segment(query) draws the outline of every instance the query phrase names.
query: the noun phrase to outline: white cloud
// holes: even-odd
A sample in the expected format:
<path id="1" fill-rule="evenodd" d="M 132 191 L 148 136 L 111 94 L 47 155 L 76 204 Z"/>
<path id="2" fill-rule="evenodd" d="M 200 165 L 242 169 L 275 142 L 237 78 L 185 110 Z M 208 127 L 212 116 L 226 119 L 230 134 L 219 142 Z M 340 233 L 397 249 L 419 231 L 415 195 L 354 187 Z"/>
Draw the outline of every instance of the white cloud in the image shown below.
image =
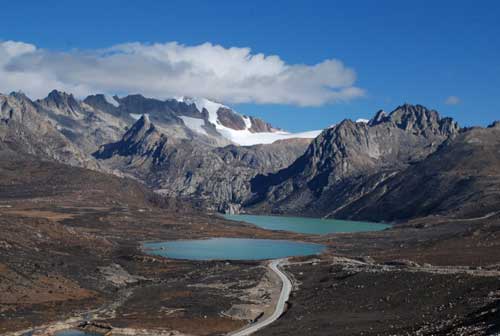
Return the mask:
<path id="1" fill-rule="evenodd" d="M 461 103 L 461 99 L 459 97 L 455 96 L 450 96 L 446 98 L 445 103 L 445 104 L 450 105 L 457 105 Z"/>
<path id="2" fill-rule="evenodd" d="M 291 104 L 303 106 L 314 106 L 348 100 L 363 96 L 363 90 L 355 86 L 356 76 L 355 72 L 340 61 L 333 59 L 328 59 L 314 65 L 287 64 L 278 56 L 252 53 L 249 48 L 226 48 L 208 43 L 194 46 L 186 46 L 174 42 L 162 44 L 151 44 L 131 43 L 116 45 L 106 49 L 62 52 L 36 48 L 36 46 L 20 42 L 7 41 L 0 43 L 0 92 L 21 90 L 33 97 L 43 97 L 53 88 L 71 92 L 79 96 L 100 92 L 112 94 L 117 93 L 141 93 L 147 96 L 161 98 L 184 95 L 191 96 L 202 96 L 228 103 L 264 103 Z"/>

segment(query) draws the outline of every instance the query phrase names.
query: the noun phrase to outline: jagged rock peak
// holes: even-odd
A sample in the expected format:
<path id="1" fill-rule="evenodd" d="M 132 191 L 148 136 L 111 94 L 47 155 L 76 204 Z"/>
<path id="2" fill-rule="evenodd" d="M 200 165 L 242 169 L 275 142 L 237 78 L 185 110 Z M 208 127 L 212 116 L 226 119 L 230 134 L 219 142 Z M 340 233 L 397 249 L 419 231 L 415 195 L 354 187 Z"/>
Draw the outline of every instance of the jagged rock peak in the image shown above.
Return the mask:
<path id="1" fill-rule="evenodd" d="M 350 135 L 354 132 L 358 132 L 360 130 L 366 129 L 370 126 L 366 123 L 356 122 L 350 119 L 344 119 L 339 123 L 331 127 L 324 130 L 316 139 L 331 136 L 334 134 L 343 136 Z"/>
<path id="2" fill-rule="evenodd" d="M 396 123 L 411 120 L 419 120 L 423 122 L 428 121 L 432 122 L 439 120 L 439 114 L 436 110 L 431 110 L 422 105 L 414 105 L 406 103 L 399 106 L 389 114 L 390 120 Z"/>
<path id="3" fill-rule="evenodd" d="M 74 104 L 79 104 L 73 95 L 73 94 L 60 91 L 53 89 L 44 100 L 48 101 L 52 101 L 57 104 L 65 103 Z"/>
<path id="4" fill-rule="evenodd" d="M 10 96 L 17 99 L 22 100 L 29 100 L 31 101 L 24 92 L 20 91 L 14 91 L 9 94 L 9 96 Z"/>
<path id="5" fill-rule="evenodd" d="M 119 97 L 116 95 L 113 96 L 100 93 L 99 94 L 91 95 L 87 96 L 84 100 L 84 102 L 92 106 L 102 107 L 105 106 L 118 107 L 119 105 Z"/>
<path id="6" fill-rule="evenodd" d="M 101 146 L 97 152 L 93 153 L 93 156 L 99 159 L 105 159 L 110 158 L 115 155 L 126 156 L 133 156 L 145 158 L 151 157 L 154 160 L 158 160 L 161 155 L 161 151 L 166 144 L 168 139 L 165 135 L 159 132 L 151 122 L 147 115 L 143 115 L 140 119 L 136 121 L 133 125 L 124 135 L 120 141 Z"/>
<path id="7" fill-rule="evenodd" d="M 148 114 L 143 114 L 136 123 L 137 124 L 141 124 L 145 127 L 149 127 L 148 128 L 153 124 L 151 122 Z"/>
<path id="8" fill-rule="evenodd" d="M 369 126 L 373 126 L 378 124 L 386 120 L 388 116 L 387 117 L 387 113 L 383 110 L 381 108 L 375 115 L 368 123 Z"/>
<path id="9" fill-rule="evenodd" d="M 52 110 L 57 113 L 62 114 L 69 115 L 74 117 L 78 117 L 81 111 L 80 102 L 71 94 L 64 92 L 56 90 L 52 90 L 46 98 L 36 101 L 44 107 Z"/>
<path id="10" fill-rule="evenodd" d="M 145 133 L 154 131 L 155 127 L 151 122 L 148 115 L 147 114 L 143 114 L 132 126 L 125 134 L 123 138 L 128 139 L 135 138 L 135 139 L 143 137 Z"/>
<path id="11" fill-rule="evenodd" d="M 388 122 L 392 123 L 401 129 L 412 132 L 416 134 L 421 134 L 429 132 L 438 133 L 445 135 L 456 135 L 460 129 L 457 123 L 451 118 L 441 118 L 438 112 L 419 104 L 415 105 L 406 103 L 399 106 L 388 115 L 382 110 L 378 111 L 374 117 L 369 123 L 369 126 L 375 126 L 382 123 Z"/>
<path id="12" fill-rule="evenodd" d="M 500 129 L 500 121 L 494 121 L 492 124 L 488 125 L 488 128 L 491 128 Z"/>

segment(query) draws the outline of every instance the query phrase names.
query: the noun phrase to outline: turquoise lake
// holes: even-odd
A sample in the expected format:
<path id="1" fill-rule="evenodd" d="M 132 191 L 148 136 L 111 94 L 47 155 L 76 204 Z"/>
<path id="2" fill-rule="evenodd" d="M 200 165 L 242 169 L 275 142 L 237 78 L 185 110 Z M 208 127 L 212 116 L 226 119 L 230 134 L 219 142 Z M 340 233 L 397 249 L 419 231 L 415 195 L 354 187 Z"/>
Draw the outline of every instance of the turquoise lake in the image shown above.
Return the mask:
<path id="1" fill-rule="evenodd" d="M 169 241 L 165 242 L 145 243 L 143 246 L 146 252 L 152 254 L 175 259 L 204 260 L 254 260 L 284 258 L 284 257 L 314 255 L 321 253 L 325 248 L 323 245 L 310 243 L 282 240 L 260 239 L 230 238 L 213 238 L 209 239 Z"/>
<path id="2" fill-rule="evenodd" d="M 99 334 L 86 332 L 80 330 L 74 329 L 69 329 L 67 330 L 63 330 L 55 333 L 56 336 L 100 336 Z"/>
<path id="3" fill-rule="evenodd" d="M 354 221 L 314 218 L 292 217 L 277 216 L 239 215 L 224 215 L 225 218 L 231 220 L 247 222 L 268 230 L 281 230 L 309 234 L 317 234 L 319 235 L 331 233 L 343 233 L 356 232 L 377 231 L 385 229 L 391 226 L 386 224 Z"/>

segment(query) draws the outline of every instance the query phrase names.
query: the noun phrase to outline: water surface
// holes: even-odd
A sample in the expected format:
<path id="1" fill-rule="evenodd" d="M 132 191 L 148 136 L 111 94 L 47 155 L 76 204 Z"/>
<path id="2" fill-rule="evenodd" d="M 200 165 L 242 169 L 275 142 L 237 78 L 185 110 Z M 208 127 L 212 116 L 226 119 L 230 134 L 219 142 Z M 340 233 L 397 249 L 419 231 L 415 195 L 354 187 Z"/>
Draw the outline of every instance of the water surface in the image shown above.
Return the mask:
<path id="1" fill-rule="evenodd" d="M 262 228 L 270 230 L 281 230 L 309 234 L 326 234 L 331 233 L 377 231 L 390 227 L 390 225 L 377 223 L 330 219 L 312 218 L 296 217 L 253 215 L 223 215 L 226 219 L 238 221 L 242 221 L 253 224 Z"/>
<path id="2" fill-rule="evenodd" d="M 210 238 L 212 239 L 171 241 L 165 242 L 145 243 L 143 248 L 149 253 L 175 259 L 204 260 L 254 260 L 284 258 L 284 257 L 314 255 L 321 253 L 325 248 L 323 245 L 310 243 L 282 240 L 260 239 L 232 238 Z"/>
<path id="3" fill-rule="evenodd" d="M 91 333 L 83 331 L 76 329 L 69 329 L 65 330 L 59 331 L 54 334 L 57 336 L 102 336 L 102 335 L 95 333 Z"/>

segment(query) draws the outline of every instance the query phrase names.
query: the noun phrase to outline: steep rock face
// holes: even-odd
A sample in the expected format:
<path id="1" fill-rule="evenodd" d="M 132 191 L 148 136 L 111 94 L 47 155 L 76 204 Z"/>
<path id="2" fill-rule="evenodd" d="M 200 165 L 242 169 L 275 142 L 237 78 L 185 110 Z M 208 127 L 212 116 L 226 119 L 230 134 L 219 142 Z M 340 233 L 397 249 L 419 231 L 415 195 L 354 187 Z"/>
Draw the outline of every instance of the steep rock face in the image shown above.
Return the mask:
<path id="1" fill-rule="evenodd" d="M 196 141 L 180 139 L 173 139 L 161 133 L 151 122 L 147 116 L 142 116 L 130 129 L 120 141 L 102 146 L 94 155 L 98 159 L 111 168 L 144 181 L 159 193 L 166 195 L 195 200 L 203 207 L 219 211 L 237 211 L 250 192 L 250 186 L 249 181 L 258 173 L 268 172 L 287 166 L 304 151 L 309 141 L 302 139 L 278 142 L 270 145 L 262 145 L 246 147 L 240 147 L 232 145 L 221 148 L 215 148 Z"/>
<path id="2" fill-rule="evenodd" d="M 181 123 L 181 121 L 174 110 L 172 110 L 168 104 L 162 101 L 156 99 L 146 98 L 141 95 L 135 94 L 137 95 L 130 95 L 123 98 L 118 99 L 119 103 L 119 108 L 122 113 L 127 114 L 149 114 L 150 116 L 158 119 L 165 123 L 170 124 Z"/>
<path id="3" fill-rule="evenodd" d="M 8 147 L 13 150 L 38 156 L 44 159 L 49 159 L 64 162 L 71 165 L 79 166 L 96 169 L 97 163 L 76 146 L 57 130 L 49 120 L 39 113 L 39 107 L 24 95 L 20 93 L 13 93 L 9 95 L 0 95 L 0 140 Z"/>
<path id="4" fill-rule="evenodd" d="M 53 90 L 49 94 L 45 99 L 35 101 L 39 104 L 39 105 L 46 109 L 51 111 L 56 114 L 70 117 L 78 119 L 83 117 L 83 112 L 79 102 L 75 98 L 72 94 L 68 94 L 64 92 Z"/>
<path id="5" fill-rule="evenodd" d="M 493 123 L 488 126 L 488 128 L 493 128 L 500 129 L 500 121 L 494 121 Z"/>
<path id="6" fill-rule="evenodd" d="M 448 118 L 441 119 L 436 111 L 429 110 L 424 107 L 404 104 L 387 115 L 381 111 L 368 123 L 357 123 L 347 120 L 324 131 L 308 148 L 305 154 L 294 162 L 291 166 L 274 174 L 258 176 L 252 180 L 252 191 L 255 195 L 245 204 L 249 210 L 285 213 L 295 213 L 326 216 L 334 216 L 342 207 L 365 194 L 383 180 L 404 169 L 411 163 L 420 161 L 436 150 L 446 140 L 454 137 L 460 132 L 457 124 Z"/>
<path id="7" fill-rule="evenodd" d="M 304 151 L 310 139 L 279 141 L 275 144 L 244 147 L 233 145 L 223 147 L 231 142 L 218 132 L 222 126 L 224 131 L 239 132 L 238 128 L 244 127 L 244 135 L 253 133 L 248 129 L 255 126 L 262 131 L 271 131 L 271 125 L 257 119 L 245 117 L 222 105 L 205 99 L 186 102 L 174 99 L 163 101 L 133 95 L 121 98 L 99 94 L 87 97 L 83 102 L 70 94 L 54 90 L 45 98 L 33 101 L 18 92 L 1 98 L 1 115 L 2 123 L 0 127 L 1 147 L 28 153 L 44 158 L 80 166 L 129 175 L 145 182 L 153 188 L 170 195 L 196 199 L 214 209 L 225 208 L 237 209 L 250 192 L 249 180 L 258 173 L 267 173 L 286 167 Z"/>
<path id="8" fill-rule="evenodd" d="M 246 117 L 236 113 L 231 109 L 224 106 L 217 110 L 218 121 L 224 126 L 230 128 L 234 130 L 243 130 L 247 129 L 253 133 L 271 133 L 277 131 L 272 125 L 258 118 L 250 117 Z"/>
<path id="9" fill-rule="evenodd" d="M 466 130 L 455 138 L 445 142 L 437 151 L 424 160 L 413 165 L 382 182 L 373 190 L 354 202 L 344 207 L 336 214 L 341 217 L 391 221 L 431 215 L 448 216 L 458 218 L 471 218 L 491 215 L 500 212 L 500 126 L 493 127 L 484 128 L 474 128 Z"/>
<path id="10" fill-rule="evenodd" d="M 112 97 L 108 97 L 103 94 L 97 94 L 95 95 L 91 95 L 86 97 L 83 101 L 86 105 L 90 106 L 96 110 L 99 110 L 118 117 L 123 117 L 120 113 L 118 100 L 120 99 L 116 96 Z M 130 116 L 125 116 L 126 118 Z"/>
<path id="11" fill-rule="evenodd" d="M 274 132 L 279 130 L 275 128 L 270 124 L 258 118 L 250 117 L 251 122 L 251 126 L 249 130 L 256 133 L 261 132 Z"/>
<path id="12" fill-rule="evenodd" d="M 101 159 L 108 159 L 114 156 L 129 157 L 142 161 L 150 159 L 154 162 L 158 161 L 167 141 L 167 137 L 157 131 L 155 127 L 150 121 L 148 115 L 143 115 L 124 135 L 120 141 L 101 146 L 99 150 L 93 154 L 95 157 Z"/>
<path id="13" fill-rule="evenodd" d="M 270 143 L 278 139 L 294 137 L 293 135 L 274 128 L 269 124 L 257 118 L 243 116 L 228 107 L 204 98 L 185 98 L 162 100 L 147 98 L 139 94 L 121 97 L 98 94 L 89 96 L 82 101 L 77 99 L 71 94 L 54 90 L 45 98 L 32 102 L 39 114 L 44 115 L 62 134 L 88 154 L 97 150 L 100 145 L 117 141 L 130 126 L 143 115 L 148 115 L 150 119 L 158 130 L 170 138 L 192 140 L 214 147 L 221 147 L 231 144 L 249 145 L 257 143 Z M 296 136 L 312 138 L 312 135 L 300 135 Z"/>
<path id="14" fill-rule="evenodd" d="M 134 121 L 130 118 L 122 118 L 118 115 L 114 113 L 115 106 L 106 101 L 103 95 L 97 95 L 87 100 L 94 102 L 98 108 L 76 99 L 70 94 L 53 90 L 46 98 L 34 102 L 39 114 L 43 116 L 53 124 L 67 139 L 71 141 L 82 150 L 85 154 L 90 155 L 94 151 L 102 144 L 118 140 L 121 136 L 127 126 Z"/>
<path id="15" fill-rule="evenodd" d="M 225 107 L 222 107 L 217 110 L 218 121 L 224 126 L 235 130 L 243 130 L 246 128 L 246 124 L 244 119 L 240 116 L 236 114 L 231 110 Z"/>

